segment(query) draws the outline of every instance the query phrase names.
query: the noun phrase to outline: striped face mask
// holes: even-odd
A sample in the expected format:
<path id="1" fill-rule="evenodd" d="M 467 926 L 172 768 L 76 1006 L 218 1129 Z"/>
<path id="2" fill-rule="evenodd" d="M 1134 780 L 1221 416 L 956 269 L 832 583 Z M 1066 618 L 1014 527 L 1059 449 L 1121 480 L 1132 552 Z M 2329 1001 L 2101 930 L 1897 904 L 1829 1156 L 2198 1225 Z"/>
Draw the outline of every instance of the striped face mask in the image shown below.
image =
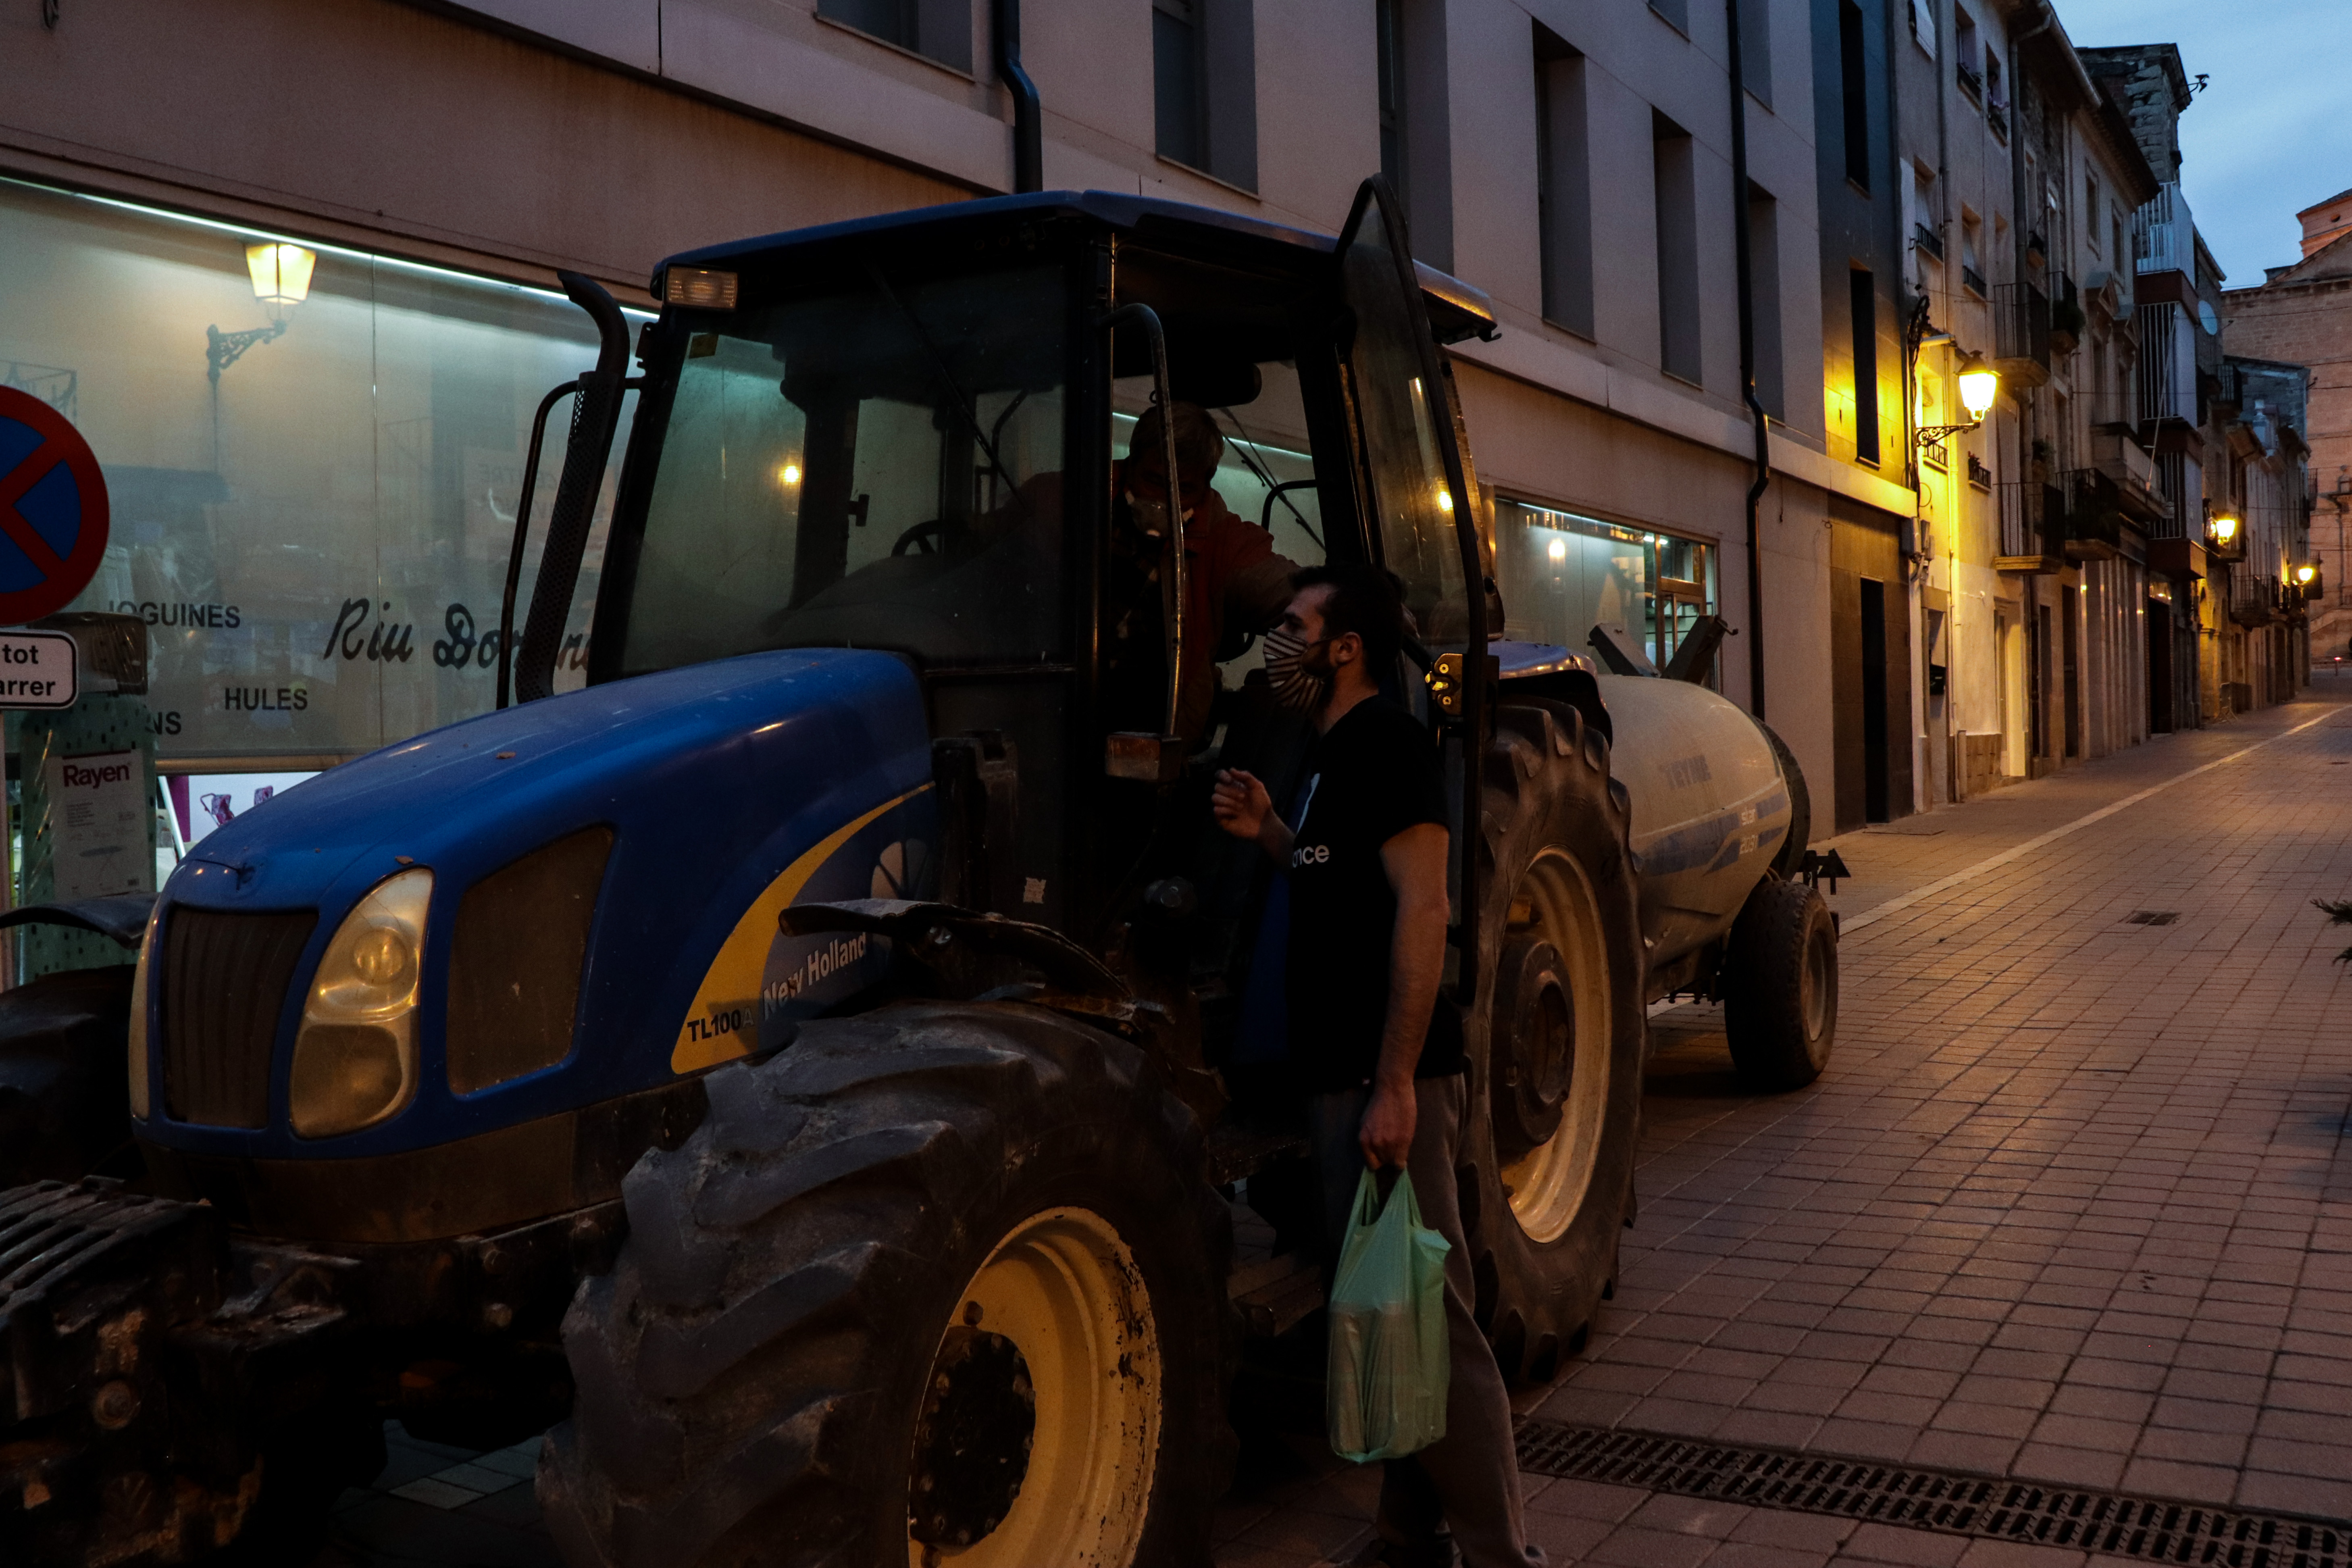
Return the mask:
<path id="1" fill-rule="evenodd" d="M 1319 706 L 1334 678 L 1330 671 L 1308 668 L 1304 660 L 1308 650 L 1328 642 L 1328 638 L 1310 642 L 1279 626 L 1265 633 L 1263 638 L 1264 660 L 1271 693 L 1278 705 L 1290 711 L 1307 712 Z"/>

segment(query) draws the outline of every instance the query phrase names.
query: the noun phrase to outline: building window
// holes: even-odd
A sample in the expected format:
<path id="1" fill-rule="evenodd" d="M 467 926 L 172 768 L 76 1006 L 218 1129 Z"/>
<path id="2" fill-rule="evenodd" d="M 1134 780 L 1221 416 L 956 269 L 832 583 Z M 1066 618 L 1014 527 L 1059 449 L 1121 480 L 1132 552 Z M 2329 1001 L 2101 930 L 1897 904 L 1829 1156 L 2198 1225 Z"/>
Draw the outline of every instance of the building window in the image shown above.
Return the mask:
<path id="1" fill-rule="evenodd" d="M 1771 43 L 1769 29 L 1769 0 L 1739 0 L 1739 36 L 1742 83 L 1748 92 L 1769 109 L 1772 103 Z"/>
<path id="2" fill-rule="evenodd" d="M 1202 88 L 1202 0 L 1153 0 L 1153 31 L 1157 152 L 1160 155 L 1193 167 L 1206 166 L 1205 108 Z"/>
<path id="3" fill-rule="evenodd" d="M 1908 0 L 1909 23 L 1911 35 L 1915 41 L 1931 59 L 1937 54 L 1937 16 L 1934 7 L 1934 0 Z"/>
<path id="4" fill-rule="evenodd" d="M 1639 642 L 1662 668 L 1699 618 L 1715 612 L 1717 601 L 1716 547 L 1703 542 L 1619 524 L 1536 503 L 1498 497 L 1496 503 L 1497 584 L 1507 610 L 1505 637 L 1582 649 L 1597 626 L 1620 630 Z"/>
<path id="5" fill-rule="evenodd" d="M 1255 189 L 1256 177 L 1255 45 L 1251 0 L 1152 0 L 1156 151 L 1161 156 L 1245 189 Z"/>
<path id="6" fill-rule="evenodd" d="M 822 16 L 964 72 L 971 68 L 971 19 L 970 0 L 819 0 L 817 12 Z"/>
<path id="7" fill-rule="evenodd" d="M 1981 100 L 1986 85 L 1981 72 L 1977 26 L 1968 12 L 1956 6 L 1954 12 L 1956 32 L 1955 49 L 1955 75 L 1959 86 L 1969 94 Z"/>
<path id="8" fill-rule="evenodd" d="M 1865 192 L 1871 187 L 1870 114 L 1868 101 L 1868 76 L 1864 17 L 1854 0 L 1840 0 L 1838 5 L 1845 168 L 1847 179 Z"/>
<path id="9" fill-rule="evenodd" d="M 2089 250 L 2095 256 L 2099 254 L 2101 247 L 2101 237 L 2097 230 L 2096 218 L 2101 201 L 2100 181 L 2095 172 L 2085 171 L 2085 237 Z"/>
<path id="10" fill-rule="evenodd" d="M 1404 95 L 1401 62 L 1400 37 L 1398 10 L 1402 0 L 1376 0 L 1375 9 L 1379 126 L 1381 171 L 1402 199 L 1409 200 L 1405 151 Z"/>
<path id="11" fill-rule="evenodd" d="M 1981 264 L 1981 218 L 1976 214 L 1963 207 L 1961 226 L 1961 273 L 1963 284 L 1980 299 L 1989 297 L 1989 287 Z"/>
<path id="12" fill-rule="evenodd" d="M 1690 134 L 1654 110 L 1654 174 L 1662 368 L 1668 374 L 1693 384 L 1701 382 L 1701 336 L 1694 143 Z"/>
<path id="13" fill-rule="evenodd" d="M 1376 0 L 1371 12 L 1375 25 L 1381 167 L 1405 205 L 1415 257 L 1444 270 L 1452 268 L 1451 149 L 1447 107 L 1445 11 L 1444 0 Z M 1213 4 L 1234 4 L 1237 0 L 1208 0 Z"/>
<path id="14" fill-rule="evenodd" d="M 1786 417 L 1777 201 L 1771 195 L 1751 182 L 1748 192 L 1748 215 L 1751 259 L 1751 322 L 1757 399 L 1769 416 L 1779 420 Z"/>
<path id="15" fill-rule="evenodd" d="M 1590 143 L 1584 57 L 1538 23 L 1534 37 L 1538 120 L 1538 205 L 1544 317 L 1589 338 L 1594 336 Z"/>
<path id="16" fill-rule="evenodd" d="M 1854 426 L 1857 460 L 1875 465 L 1881 458 L 1878 384 L 1877 303 L 1873 272 L 1857 268 L 1850 271 L 1850 311 L 1853 353 Z"/>

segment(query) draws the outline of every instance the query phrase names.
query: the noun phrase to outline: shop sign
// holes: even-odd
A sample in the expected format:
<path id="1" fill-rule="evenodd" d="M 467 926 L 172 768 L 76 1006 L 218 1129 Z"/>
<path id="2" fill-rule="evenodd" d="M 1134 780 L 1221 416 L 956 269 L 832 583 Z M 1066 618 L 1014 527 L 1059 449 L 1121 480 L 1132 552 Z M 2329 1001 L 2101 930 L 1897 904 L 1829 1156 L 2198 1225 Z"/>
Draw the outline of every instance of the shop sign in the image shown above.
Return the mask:
<path id="1" fill-rule="evenodd" d="M 60 611 L 89 584 L 105 559 L 109 528 L 108 492 L 96 458 L 79 432 L 62 414 L 37 396 L 13 387 L 0 386 L 0 625 L 20 625 Z"/>

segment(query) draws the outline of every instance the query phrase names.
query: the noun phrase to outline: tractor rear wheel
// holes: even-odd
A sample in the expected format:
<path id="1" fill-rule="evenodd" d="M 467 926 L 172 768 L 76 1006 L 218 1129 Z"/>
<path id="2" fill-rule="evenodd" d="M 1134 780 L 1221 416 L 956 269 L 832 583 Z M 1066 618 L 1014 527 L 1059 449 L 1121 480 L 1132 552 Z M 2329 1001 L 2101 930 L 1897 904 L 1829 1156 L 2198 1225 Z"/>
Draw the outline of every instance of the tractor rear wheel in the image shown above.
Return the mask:
<path id="1" fill-rule="evenodd" d="M 614 1273 L 583 1282 L 563 1329 L 577 1389 L 572 1417 L 551 1434 L 541 1464 L 540 1496 L 551 1530 L 572 1563 L 617 1568 L 725 1565 L 1009 1568 L 1045 1563 L 1175 1564 L 1207 1561 L 1209 1516 L 1231 1462 L 1223 1398 L 1232 1338 L 1225 1294 L 1230 1212 L 1202 1178 L 1201 1130 L 1141 1050 L 1045 1011 L 1005 1004 L 910 1004 L 807 1026 L 781 1055 L 711 1075 L 709 1116 L 681 1149 L 646 1154 L 624 1184 L 631 1234 Z"/>
<path id="2" fill-rule="evenodd" d="M 1812 1083 L 1824 1069 L 1833 1047 L 1838 1005 L 1837 932 L 1818 890 L 1806 884 L 1769 875 L 1752 890 L 1733 926 L 1720 983 L 1727 1042 L 1737 1069 L 1751 1087 L 1768 1092 L 1787 1092 Z"/>
<path id="3" fill-rule="evenodd" d="M 1481 837 L 1481 980 L 1465 1034 L 1471 1047 L 1470 1106 L 1459 1184 L 1482 1321 L 1507 1380 L 1542 1381 L 1581 1342 L 1614 1276 L 1619 1233 L 1630 1215 L 1646 1026 L 1638 888 L 1628 838 L 1631 800 L 1610 775 L 1608 742 L 1567 704 L 1515 701 L 1499 707 L 1487 760 Z"/>

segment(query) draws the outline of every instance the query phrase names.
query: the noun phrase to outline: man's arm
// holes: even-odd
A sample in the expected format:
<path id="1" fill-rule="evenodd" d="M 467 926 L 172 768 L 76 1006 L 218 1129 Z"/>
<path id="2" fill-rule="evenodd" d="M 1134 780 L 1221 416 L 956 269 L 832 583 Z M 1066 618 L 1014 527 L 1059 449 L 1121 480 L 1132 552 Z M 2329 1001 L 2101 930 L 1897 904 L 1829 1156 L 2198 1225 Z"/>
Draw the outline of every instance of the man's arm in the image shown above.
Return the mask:
<path id="1" fill-rule="evenodd" d="M 1391 943 L 1388 1007 L 1371 1099 L 1360 1128 L 1360 1144 L 1372 1168 L 1407 1163 L 1417 1121 L 1414 1074 L 1442 982 L 1449 905 L 1445 885 L 1449 835 L 1444 826 L 1424 822 L 1402 831 L 1381 845 L 1381 861 L 1397 904 Z"/>
<path id="2" fill-rule="evenodd" d="M 1213 784 L 1211 803 L 1213 815 L 1222 828 L 1234 837 L 1258 844 L 1278 866 L 1288 859 L 1296 838 L 1293 831 L 1274 808 L 1264 783 L 1244 770 L 1222 770 Z"/>

